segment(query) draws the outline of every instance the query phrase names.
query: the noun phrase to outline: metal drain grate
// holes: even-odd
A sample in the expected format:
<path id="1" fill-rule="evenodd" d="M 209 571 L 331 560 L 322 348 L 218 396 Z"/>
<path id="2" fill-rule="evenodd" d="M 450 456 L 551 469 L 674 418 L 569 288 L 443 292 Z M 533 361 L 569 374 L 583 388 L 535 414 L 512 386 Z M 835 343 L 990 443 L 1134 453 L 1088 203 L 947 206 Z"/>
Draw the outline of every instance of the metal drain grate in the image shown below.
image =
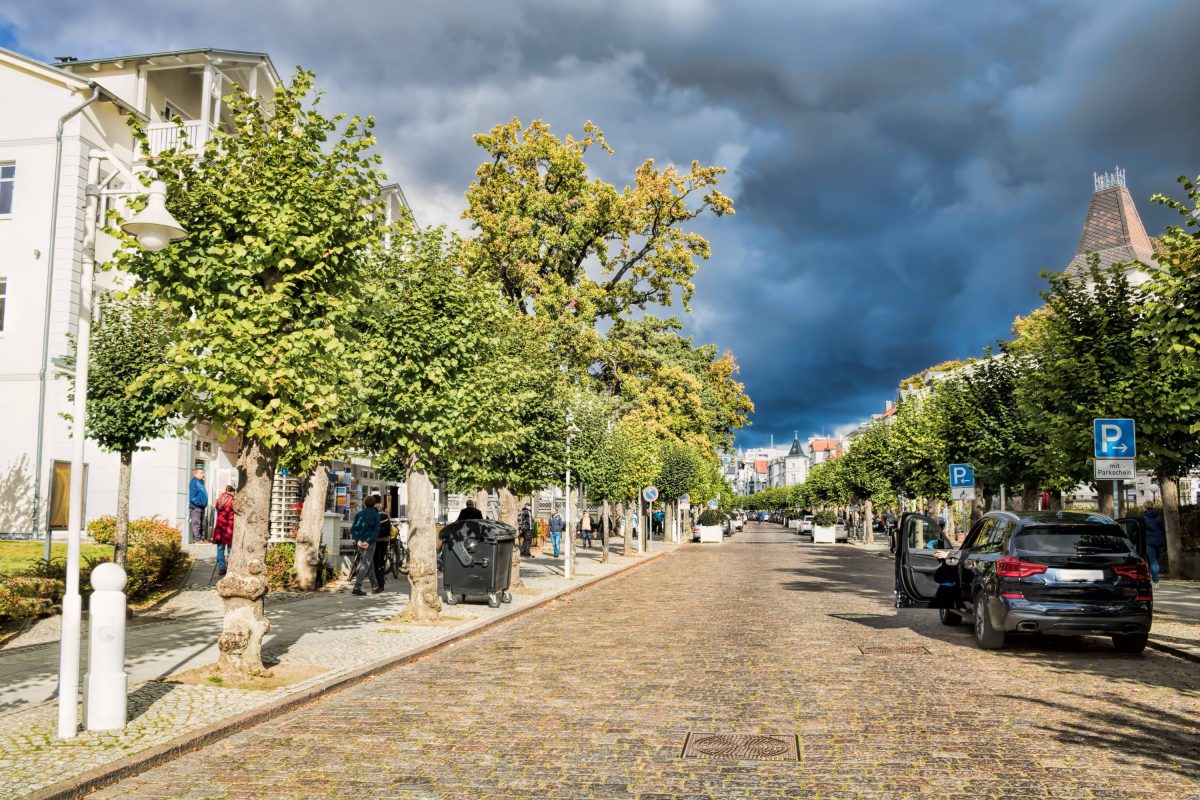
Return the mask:
<path id="1" fill-rule="evenodd" d="M 859 645 L 858 648 L 863 655 L 929 655 L 932 653 L 926 648 L 919 645 Z"/>
<path id="2" fill-rule="evenodd" d="M 702 732 L 692 732 L 687 735 L 681 757 L 686 758 L 707 758 L 740 760 L 799 761 L 799 741 L 796 735 L 768 734 L 725 734 Z"/>

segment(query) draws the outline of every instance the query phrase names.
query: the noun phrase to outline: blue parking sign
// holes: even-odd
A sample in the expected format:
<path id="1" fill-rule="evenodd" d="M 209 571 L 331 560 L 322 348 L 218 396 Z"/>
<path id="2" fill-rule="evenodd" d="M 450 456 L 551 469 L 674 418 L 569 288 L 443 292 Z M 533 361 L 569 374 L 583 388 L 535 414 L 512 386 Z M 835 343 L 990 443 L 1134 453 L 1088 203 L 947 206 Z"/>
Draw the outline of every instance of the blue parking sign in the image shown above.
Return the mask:
<path id="1" fill-rule="evenodd" d="M 1135 421 L 1131 419 L 1094 419 L 1094 433 L 1095 455 L 1096 459 L 1132 459 L 1136 457 L 1136 436 Z"/>
<path id="2" fill-rule="evenodd" d="M 969 464 L 951 464 L 949 467 L 950 485 L 952 489 L 974 487 L 975 483 L 973 466 Z"/>

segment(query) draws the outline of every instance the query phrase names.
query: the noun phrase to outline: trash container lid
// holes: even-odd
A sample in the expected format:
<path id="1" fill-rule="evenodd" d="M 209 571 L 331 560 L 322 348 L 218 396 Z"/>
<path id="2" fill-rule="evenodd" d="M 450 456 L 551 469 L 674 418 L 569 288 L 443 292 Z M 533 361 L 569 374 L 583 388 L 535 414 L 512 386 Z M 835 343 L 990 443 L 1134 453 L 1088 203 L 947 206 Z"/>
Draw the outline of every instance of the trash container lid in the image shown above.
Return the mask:
<path id="1" fill-rule="evenodd" d="M 450 523 L 441 530 L 440 537 L 444 540 L 455 540 L 464 539 L 469 536 L 489 542 L 514 541 L 517 533 L 515 528 L 499 521 L 498 520 L 463 520 Z"/>

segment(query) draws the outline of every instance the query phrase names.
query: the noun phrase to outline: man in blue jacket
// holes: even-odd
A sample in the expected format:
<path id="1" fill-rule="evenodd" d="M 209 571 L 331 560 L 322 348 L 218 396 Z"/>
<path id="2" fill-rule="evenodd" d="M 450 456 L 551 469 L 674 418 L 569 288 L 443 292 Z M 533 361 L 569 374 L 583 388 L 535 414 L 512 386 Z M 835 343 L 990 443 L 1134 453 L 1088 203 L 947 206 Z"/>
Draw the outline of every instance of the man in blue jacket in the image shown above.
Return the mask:
<path id="1" fill-rule="evenodd" d="M 204 517 L 208 502 L 208 495 L 204 483 L 205 471 L 197 467 L 193 471 L 189 486 L 189 516 L 191 536 L 193 541 L 205 541 Z"/>
<path id="2" fill-rule="evenodd" d="M 1145 529 L 1146 549 L 1147 562 L 1150 569 L 1153 586 L 1156 590 L 1159 586 L 1160 568 L 1159 561 L 1166 544 L 1164 520 L 1159 512 L 1151 502 L 1147 502 L 1141 518 Z"/>
<path id="3" fill-rule="evenodd" d="M 373 557 L 380 526 L 380 516 L 376 508 L 380 497 L 372 495 L 366 499 L 362 510 L 357 513 L 352 525 L 351 534 L 360 552 L 355 575 L 355 582 L 352 594 L 360 596 L 367 594 L 362 590 L 363 579 L 369 574 L 374 594 L 382 590 L 378 583 L 373 568 Z"/>
<path id="4" fill-rule="evenodd" d="M 561 535 L 565 527 L 565 522 L 563 518 L 555 508 L 548 522 L 549 536 L 553 550 L 553 555 L 556 559 L 560 554 L 560 541 Z"/>

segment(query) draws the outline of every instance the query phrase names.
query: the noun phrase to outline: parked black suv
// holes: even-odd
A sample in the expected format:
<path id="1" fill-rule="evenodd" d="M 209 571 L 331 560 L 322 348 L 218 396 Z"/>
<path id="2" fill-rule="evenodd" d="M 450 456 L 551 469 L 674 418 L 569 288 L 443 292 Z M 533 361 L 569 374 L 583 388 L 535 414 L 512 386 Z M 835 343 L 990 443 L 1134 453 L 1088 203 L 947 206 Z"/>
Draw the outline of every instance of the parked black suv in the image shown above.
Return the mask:
<path id="1" fill-rule="evenodd" d="M 922 515 L 906 514 L 901 521 L 896 559 L 896 607 L 938 608 L 943 625 L 960 625 L 965 617 L 973 618 L 975 639 L 982 649 L 1002 648 L 1008 631 L 1065 635 L 1108 634 L 1120 652 L 1139 653 L 1145 648 L 1152 618 L 1152 589 L 1145 559 L 1144 534 L 1140 521 L 1132 519 L 1113 520 L 1103 515 L 1069 512 L 990 512 L 975 524 L 958 550 L 951 549 L 937 521 Z"/>

